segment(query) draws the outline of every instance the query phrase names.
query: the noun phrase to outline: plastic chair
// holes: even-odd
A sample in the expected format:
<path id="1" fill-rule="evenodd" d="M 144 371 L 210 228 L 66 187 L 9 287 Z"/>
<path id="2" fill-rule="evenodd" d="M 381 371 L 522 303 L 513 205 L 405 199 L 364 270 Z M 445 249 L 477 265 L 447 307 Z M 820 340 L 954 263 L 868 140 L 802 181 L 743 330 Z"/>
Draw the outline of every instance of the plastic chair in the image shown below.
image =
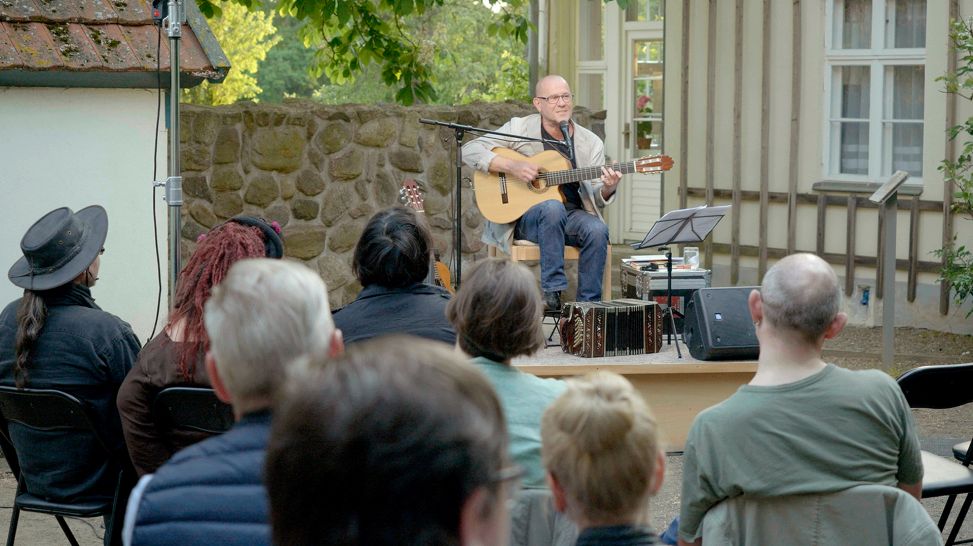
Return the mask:
<path id="1" fill-rule="evenodd" d="M 957 407 L 973 402 L 973 363 L 967 364 L 926 366 L 910 370 L 899 377 L 897 381 L 911 408 L 944 409 Z M 957 495 L 962 494 L 966 496 L 946 541 L 946 545 L 969 543 L 973 540 L 956 541 L 956 537 L 970 508 L 973 489 L 973 470 L 969 466 L 971 454 L 968 441 L 965 454 L 959 458 L 962 463 L 924 451 L 922 457 L 924 472 L 922 491 L 923 498 L 943 496 L 948 497 L 938 523 L 939 530 L 944 530 Z M 955 456 L 958 445 L 953 448 Z"/>
<path id="2" fill-rule="evenodd" d="M 835 544 L 854 544 L 858 546 L 887 546 L 942 545 L 942 536 L 930 517 L 919 501 L 901 489 L 885 485 L 867 484 L 832 493 L 759 498 L 735 497 L 723 501 L 708 510 L 702 522 L 703 543 L 733 546 L 755 544 L 797 544 L 809 546 L 829 546 Z"/>
<path id="3" fill-rule="evenodd" d="M 220 434 L 230 429 L 235 421 L 231 406 L 221 401 L 212 389 L 197 387 L 168 387 L 157 394 L 153 402 L 153 412 L 157 421 L 165 428 L 193 430 L 211 434 Z"/>
<path id="4" fill-rule="evenodd" d="M 13 546 L 21 510 L 53 515 L 72 546 L 77 546 L 78 542 L 63 518 L 67 516 L 83 518 L 106 517 L 106 535 L 115 538 L 122 522 L 125 506 L 124 473 L 125 463 L 118 459 L 92 418 L 86 405 L 72 395 L 57 390 L 41 389 L 18 389 L 11 387 L 0 387 L 0 447 L 17 479 L 17 489 L 8 530 L 7 546 Z M 19 460 L 30 455 L 18 453 L 10 437 L 8 430 L 8 423 L 16 423 L 29 428 L 42 431 L 74 431 L 91 434 L 103 450 L 107 459 L 120 470 L 113 497 L 75 502 L 54 502 L 33 495 L 28 492 L 29 487 L 20 471 Z"/>

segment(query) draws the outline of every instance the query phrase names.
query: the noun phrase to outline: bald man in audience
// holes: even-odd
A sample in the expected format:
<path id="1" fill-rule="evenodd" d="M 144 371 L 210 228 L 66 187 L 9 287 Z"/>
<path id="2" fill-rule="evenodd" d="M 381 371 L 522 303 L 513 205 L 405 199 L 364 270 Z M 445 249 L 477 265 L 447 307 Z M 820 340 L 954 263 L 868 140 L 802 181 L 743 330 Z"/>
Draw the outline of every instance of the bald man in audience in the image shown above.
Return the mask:
<path id="1" fill-rule="evenodd" d="M 753 379 L 722 403 L 701 412 L 694 421 L 685 444 L 679 538 L 681 545 L 702 543 L 702 520 L 709 509 L 724 499 L 743 495 L 758 498 L 837 492 L 859 484 L 895 485 L 920 499 L 923 472 L 917 435 L 910 410 L 899 387 L 889 375 L 879 370 L 850 371 L 822 361 L 823 343 L 841 333 L 848 317 L 840 311 L 841 291 L 835 272 L 823 259 L 811 254 L 794 254 L 779 261 L 767 273 L 759 290 L 752 290 L 748 301 L 760 346 L 758 369 Z"/>

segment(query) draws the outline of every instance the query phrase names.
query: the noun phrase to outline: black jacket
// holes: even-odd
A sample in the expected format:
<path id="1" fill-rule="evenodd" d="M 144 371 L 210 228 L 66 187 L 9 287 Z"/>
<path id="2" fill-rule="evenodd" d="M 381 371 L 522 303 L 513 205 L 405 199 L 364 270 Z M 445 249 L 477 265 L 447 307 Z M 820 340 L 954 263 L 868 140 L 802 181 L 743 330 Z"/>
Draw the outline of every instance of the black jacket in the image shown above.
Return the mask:
<path id="1" fill-rule="evenodd" d="M 448 292 L 442 288 L 420 283 L 401 288 L 387 288 L 376 285 L 366 286 L 354 301 L 333 313 L 335 324 L 342 332 L 345 343 L 352 343 L 383 335 L 396 333 L 413 335 L 450 344 L 455 344 L 455 332 L 445 315 L 445 309 L 450 297 Z"/>
<path id="2" fill-rule="evenodd" d="M 110 444 L 123 458 L 127 457 L 115 400 L 117 390 L 135 360 L 141 346 L 129 325 L 117 317 L 99 309 L 92 299 L 88 288 L 74 284 L 39 293 L 48 307 L 47 317 L 27 368 L 29 388 L 62 390 L 88 403 L 94 411 L 96 423 L 104 432 Z M 110 469 L 94 438 L 71 431 L 40 432 L 12 423 L 9 428 L 29 492 L 48 499 L 68 501 L 113 495 L 117 469 Z M 17 330 L 16 314 L 21 300 L 17 299 L 0 312 L 0 385 L 14 386 L 15 341 Z"/>

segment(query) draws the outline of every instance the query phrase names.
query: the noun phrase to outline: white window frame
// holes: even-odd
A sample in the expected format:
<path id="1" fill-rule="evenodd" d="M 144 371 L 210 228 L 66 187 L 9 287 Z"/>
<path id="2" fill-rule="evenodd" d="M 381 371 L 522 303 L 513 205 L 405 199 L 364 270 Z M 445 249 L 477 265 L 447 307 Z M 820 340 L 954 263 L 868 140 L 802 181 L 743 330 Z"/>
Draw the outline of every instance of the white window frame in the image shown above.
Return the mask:
<path id="1" fill-rule="evenodd" d="M 823 129 L 824 177 L 833 180 L 869 183 L 882 181 L 891 174 L 891 127 L 888 123 L 894 121 L 898 123 L 910 120 L 897 120 L 886 116 L 892 95 L 887 91 L 891 84 L 887 77 L 887 68 L 893 66 L 926 66 L 926 48 L 884 48 L 886 37 L 886 23 L 885 18 L 890 2 L 886 0 L 872 0 L 871 21 L 871 49 L 835 49 L 834 37 L 839 34 L 835 14 L 843 5 L 843 0 L 829 0 L 826 4 L 825 58 L 824 69 L 825 112 Z M 840 173 L 840 121 L 852 121 L 840 117 L 840 88 L 834 72 L 842 66 L 870 66 L 870 77 L 868 127 L 868 172 L 864 175 Z M 922 177 L 910 177 L 909 184 L 922 184 Z M 925 125 L 925 118 L 913 122 Z"/>
<path id="2" fill-rule="evenodd" d="M 590 33 L 596 31 L 603 35 L 602 46 L 602 55 L 601 59 L 582 60 L 581 47 L 582 40 L 575 40 L 575 57 L 576 61 L 575 74 L 575 81 L 579 88 L 583 76 L 598 75 L 602 77 L 602 95 L 599 101 L 603 108 L 607 108 L 609 103 L 608 84 L 607 41 L 609 34 L 607 30 L 606 21 L 607 14 L 604 3 L 599 0 L 599 4 L 602 11 L 601 26 L 596 29 L 585 17 L 578 17 L 577 33 L 579 37 L 584 33 Z M 588 105 L 589 97 L 579 96 L 575 103 Z"/>

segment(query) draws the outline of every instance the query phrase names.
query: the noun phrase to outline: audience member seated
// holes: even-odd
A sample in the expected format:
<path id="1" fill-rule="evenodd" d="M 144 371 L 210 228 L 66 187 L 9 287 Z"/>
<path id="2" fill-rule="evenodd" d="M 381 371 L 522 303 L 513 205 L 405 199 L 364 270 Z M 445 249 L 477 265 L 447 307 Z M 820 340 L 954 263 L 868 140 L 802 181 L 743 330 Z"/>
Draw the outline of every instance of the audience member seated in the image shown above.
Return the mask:
<path id="1" fill-rule="evenodd" d="M 507 461 L 506 432 L 499 402 L 487 379 L 453 350 L 440 344 L 401 336 L 392 336 L 352 346 L 345 358 L 329 366 L 321 366 L 294 381 L 276 414 L 267 455 L 267 482 L 275 544 L 293 546 L 330 545 L 395 546 L 504 545 L 509 535 L 506 501 L 520 470 Z"/>
<path id="2" fill-rule="evenodd" d="M 8 277 L 13 284 L 24 289 L 23 297 L 7 305 L 0 316 L 0 384 L 22 388 L 62 390 L 89 404 L 104 435 L 123 460 L 128 460 L 114 400 L 119 386 L 136 359 L 140 344 L 129 325 L 96 305 L 90 290 L 96 283 L 108 227 L 107 213 L 101 206 L 89 206 L 75 213 L 69 208 L 59 208 L 45 215 L 29 228 L 21 241 L 23 256 L 9 270 Z M 110 468 L 93 436 L 72 431 L 35 431 L 11 422 L 9 431 L 28 490 L 33 495 L 55 501 L 74 502 L 114 496 L 119 468 Z M 106 535 L 105 544 L 113 538 Z"/>
<path id="3" fill-rule="evenodd" d="M 337 355 L 342 349 L 340 334 L 334 328 L 329 309 L 326 287 L 317 274 L 301 264 L 267 259 L 249 259 L 234 263 L 205 306 L 205 326 L 211 343 L 204 362 L 213 387 L 219 397 L 232 405 L 237 422 L 231 430 L 193 445 L 177 453 L 154 474 L 144 476 L 134 490 L 128 506 L 124 534 L 125 544 L 144 545 L 175 544 L 270 544 L 268 503 L 263 483 L 264 455 L 270 430 L 272 402 L 290 369 L 305 365 L 309 357 L 318 360 Z"/>
<path id="4" fill-rule="evenodd" d="M 455 343 L 455 333 L 445 317 L 444 311 L 450 296 L 445 289 L 425 283 L 430 270 L 432 244 L 428 225 L 414 210 L 399 205 L 376 213 L 368 222 L 356 246 L 352 267 L 363 288 L 355 300 L 335 312 L 334 320 L 348 344 L 391 333 L 409 334 L 450 344 Z"/>
<path id="5" fill-rule="evenodd" d="M 203 323 L 203 309 L 214 287 L 220 283 L 232 264 L 241 259 L 265 256 L 280 259 L 283 254 L 283 246 L 276 227 L 256 218 L 240 216 L 216 227 L 202 238 L 178 279 L 174 307 L 162 332 L 147 344 L 120 389 L 117 402 L 127 445 L 135 469 L 141 475 L 154 472 L 176 452 L 209 436 L 202 432 L 167 429 L 155 421 L 152 409 L 155 396 L 169 386 L 211 386 L 203 361 L 209 342 Z"/>
<path id="6" fill-rule="evenodd" d="M 680 544 L 701 543 L 701 520 L 709 509 L 726 498 L 741 496 L 759 498 L 838 492 L 863 483 L 897 486 L 919 499 L 923 472 L 918 441 L 912 417 L 902 392 L 891 377 L 879 370 L 851 371 L 824 362 L 821 357 L 824 341 L 838 335 L 848 319 L 840 310 L 841 290 L 835 273 L 825 261 L 811 254 L 794 254 L 781 260 L 767 272 L 761 289 L 750 293 L 749 305 L 760 346 L 758 368 L 754 378 L 725 401 L 700 413 L 692 424 L 684 449 L 681 512 L 679 528 Z"/>
<path id="7" fill-rule="evenodd" d="M 642 397 L 625 378 L 611 372 L 596 372 L 583 378 L 569 380 L 567 389 L 544 414 L 542 424 L 543 458 L 556 509 L 567 514 L 581 529 L 576 546 L 609 545 L 645 545 L 662 543 L 646 525 L 649 499 L 658 492 L 663 482 L 665 459 L 659 445 L 656 421 Z"/>
<path id="8" fill-rule="evenodd" d="M 461 289 L 447 307 L 447 317 L 456 329 L 459 346 L 487 376 L 500 396 L 510 437 L 511 457 L 525 470 L 524 487 L 545 487 L 545 480 L 541 457 L 540 423 L 543 412 L 564 390 L 563 380 L 543 379 L 518 370 L 510 364 L 513 357 L 532 354 L 545 345 L 542 330 L 543 301 L 533 275 L 524 266 L 508 260 L 492 258 L 477 262 L 465 275 Z"/>

